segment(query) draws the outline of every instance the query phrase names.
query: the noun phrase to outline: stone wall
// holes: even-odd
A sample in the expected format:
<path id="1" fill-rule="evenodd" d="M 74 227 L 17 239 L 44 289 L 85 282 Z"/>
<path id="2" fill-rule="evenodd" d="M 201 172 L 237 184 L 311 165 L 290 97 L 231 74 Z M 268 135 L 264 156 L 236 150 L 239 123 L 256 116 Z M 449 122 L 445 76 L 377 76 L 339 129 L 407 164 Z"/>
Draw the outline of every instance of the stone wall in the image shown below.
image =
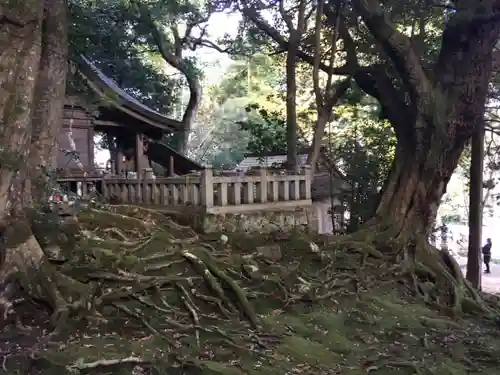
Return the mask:
<path id="1" fill-rule="evenodd" d="M 278 230 L 290 231 L 291 230 L 302 230 L 310 232 L 317 232 L 317 216 L 315 210 L 312 206 L 293 207 L 276 209 L 270 208 L 266 209 L 235 213 L 205 213 L 199 216 L 197 222 L 197 228 L 206 233 L 215 232 L 237 232 L 241 231 L 246 232 L 268 233 Z"/>

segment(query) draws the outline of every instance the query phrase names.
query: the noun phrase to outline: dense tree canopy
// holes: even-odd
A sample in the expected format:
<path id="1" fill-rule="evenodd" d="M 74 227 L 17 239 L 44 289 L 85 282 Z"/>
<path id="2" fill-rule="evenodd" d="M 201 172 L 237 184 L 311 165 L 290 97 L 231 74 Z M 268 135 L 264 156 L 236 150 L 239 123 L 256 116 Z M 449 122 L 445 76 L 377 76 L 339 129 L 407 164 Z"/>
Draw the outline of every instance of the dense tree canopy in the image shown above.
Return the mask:
<path id="1" fill-rule="evenodd" d="M 93 61 L 105 74 L 116 81 L 118 85 L 142 102 L 154 109 L 166 114 L 171 114 L 179 94 L 180 80 L 179 74 L 166 75 L 162 71 L 163 66 L 155 45 L 145 33 L 140 33 L 138 29 L 138 21 L 127 2 L 115 0 L 89 1 L 79 1 L 75 0 L 69 4 L 71 24 L 69 32 L 70 44 L 70 50 L 73 55 L 83 54 Z"/>

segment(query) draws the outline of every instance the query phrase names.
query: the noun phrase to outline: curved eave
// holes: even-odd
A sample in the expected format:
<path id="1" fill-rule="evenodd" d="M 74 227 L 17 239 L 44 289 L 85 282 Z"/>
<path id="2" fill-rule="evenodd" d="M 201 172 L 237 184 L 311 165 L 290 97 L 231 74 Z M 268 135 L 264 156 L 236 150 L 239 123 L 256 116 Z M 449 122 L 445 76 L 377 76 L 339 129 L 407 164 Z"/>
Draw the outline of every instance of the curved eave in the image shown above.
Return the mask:
<path id="1" fill-rule="evenodd" d="M 75 61 L 77 63 L 78 71 L 93 91 L 109 105 L 138 120 L 159 129 L 169 132 L 175 132 L 181 129 L 182 122 L 171 119 L 159 113 L 152 110 L 137 102 L 129 95 L 119 88 L 112 80 L 107 77 L 88 60 L 83 55 Z"/>

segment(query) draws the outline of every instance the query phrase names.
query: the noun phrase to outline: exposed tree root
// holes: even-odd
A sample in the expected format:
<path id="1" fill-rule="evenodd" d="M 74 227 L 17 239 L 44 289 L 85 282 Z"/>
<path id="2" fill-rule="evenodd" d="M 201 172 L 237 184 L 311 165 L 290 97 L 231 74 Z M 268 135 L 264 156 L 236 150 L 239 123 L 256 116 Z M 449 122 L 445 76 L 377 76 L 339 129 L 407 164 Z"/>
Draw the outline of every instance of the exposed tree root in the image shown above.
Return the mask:
<path id="1" fill-rule="evenodd" d="M 270 338 L 264 317 L 271 312 L 280 309 L 292 310 L 301 305 L 331 305 L 343 298 L 359 301 L 376 294 L 378 290 L 400 290 L 401 283 L 430 306 L 450 315 L 493 313 L 493 308 L 465 281 L 457 264 L 449 254 L 439 252 L 417 238 L 389 237 L 393 232 L 369 231 L 342 237 L 325 246 L 319 246 L 304 238 L 296 239 L 292 236 L 278 240 L 292 250 L 284 252 L 279 262 L 266 258 L 266 252 L 250 244 L 248 249 L 236 254 L 231 241 L 203 242 L 189 230 L 180 234 L 183 228 L 157 212 L 126 206 L 125 213 L 118 207 L 102 208 L 111 211 L 112 224 L 106 211 L 101 219 L 99 211 L 95 210 L 82 214 L 80 220 L 81 230 L 98 234 L 99 238 L 80 236 L 78 247 L 63 253 L 66 262 L 54 264 L 41 259 L 35 275 L 27 273 L 18 281 L 34 300 L 43 301 L 53 309 L 53 323 L 59 331 L 74 324 L 74 316 L 86 318 L 90 326 L 97 325 L 101 331 L 112 325 L 133 330 L 133 342 L 143 340 L 156 349 L 122 352 L 111 359 L 93 357 L 66 363 L 64 368 L 78 370 L 130 363 L 172 363 L 172 357 L 181 365 L 201 363 L 202 354 L 217 348 L 264 358 L 272 346 L 280 343 L 282 337 Z M 387 362 L 381 367 L 410 367 L 418 373 L 419 368 L 411 364 Z M 169 354 L 151 355 L 161 344 Z M 116 227 L 118 219 L 125 222 L 124 228 Z M 143 220 L 148 220 L 156 226 L 144 225 Z M 125 218 L 132 213 L 138 217 Z"/>
<path id="2" fill-rule="evenodd" d="M 374 225 L 350 236 L 343 237 L 342 242 L 349 244 L 349 249 L 363 254 L 363 263 L 369 257 L 381 260 L 393 259 L 397 266 L 396 272 L 407 280 L 411 289 L 427 303 L 449 315 L 472 314 L 476 313 L 498 315 L 497 311 L 487 306 L 482 297 L 469 283 L 463 275 L 457 262 L 448 252 L 439 250 L 429 244 L 427 238 L 414 236 L 403 233 L 393 236 L 394 232 L 391 228 L 380 231 L 381 225 Z M 361 246 L 353 245 L 359 243 L 357 238 L 363 238 L 369 242 Z M 385 249 L 384 253 L 377 250 L 373 251 L 376 247 Z"/>
<path id="3" fill-rule="evenodd" d="M 150 362 L 141 358 L 135 357 L 125 357 L 127 358 L 108 360 L 100 360 L 92 362 L 80 362 L 66 367 L 68 371 L 73 372 L 76 370 L 85 370 L 94 369 L 98 367 L 104 367 L 117 365 L 122 364 L 145 364 Z"/>

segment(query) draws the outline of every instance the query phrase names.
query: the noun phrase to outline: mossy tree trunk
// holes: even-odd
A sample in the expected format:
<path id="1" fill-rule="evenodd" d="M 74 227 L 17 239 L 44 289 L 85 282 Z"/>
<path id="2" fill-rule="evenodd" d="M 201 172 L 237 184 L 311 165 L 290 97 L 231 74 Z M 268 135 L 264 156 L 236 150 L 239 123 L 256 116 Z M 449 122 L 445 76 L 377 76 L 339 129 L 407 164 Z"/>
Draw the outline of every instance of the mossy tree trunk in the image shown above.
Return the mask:
<path id="1" fill-rule="evenodd" d="M 441 252 L 430 246 L 428 240 L 441 199 L 466 145 L 474 134 L 481 129 L 492 68 L 492 53 L 499 39 L 500 25 L 497 19 L 500 8 L 500 0 L 487 0 L 477 3 L 460 4 L 443 31 L 441 49 L 433 67 L 425 67 L 409 38 L 400 32 L 389 21 L 377 0 L 355 0 L 352 5 L 363 20 L 371 34 L 391 61 L 400 77 L 402 86 L 397 88 L 382 66 L 355 67 L 353 77 L 362 89 L 379 100 L 384 114 L 391 123 L 397 138 L 397 149 L 391 172 L 387 180 L 375 215 L 355 236 L 369 240 L 388 261 L 401 267 L 400 274 L 406 277 L 414 291 L 429 303 L 451 313 L 490 311 L 478 294 L 465 279 L 456 261 L 446 252 Z M 348 34 L 343 35 L 347 50 L 353 55 L 353 45 Z"/>
<path id="2" fill-rule="evenodd" d="M 23 219 L 22 206 L 30 197 L 23 194 L 28 163 L 33 103 L 41 52 L 41 44 L 43 9 L 43 1 L 35 0 L 19 2 L 4 0 L 0 3 L 0 13 L 2 17 L 0 25 L 0 79 L 0 119 L 1 123 L 0 138 L 1 151 L 0 172 L 0 219 L 3 225 L 2 238 L 5 248 L 4 260 L 0 280 L 5 279 L 22 265 L 29 268 L 37 267 L 43 254 L 40 248 L 35 246 L 25 247 L 34 243 L 31 234 Z"/>
<path id="3" fill-rule="evenodd" d="M 30 282 L 44 264 L 44 254 L 37 240 L 33 235 L 24 210 L 34 202 L 36 185 L 32 179 L 41 176 L 39 165 L 51 167 L 56 137 L 61 121 L 61 113 L 64 96 L 67 58 L 66 1 L 62 0 L 47 1 L 35 0 L 16 1 L 0 0 L 0 88 L 0 117 L 1 125 L 0 138 L 1 152 L 0 173 L 0 220 L 2 224 L 0 235 L 5 249 L 3 262 L 0 266 L 0 282 L 4 285 L 1 289 L 4 294 L 0 296 L 0 309 L 8 309 L 8 298 L 12 289 L 8 287 L 13 281 L 20 282 L 26 289 L 38 294 L 42 293 L 43 286 L 36 286 Z"/>
<path id="4" fill-rule="evenodd" d="M 390 80 L 371 74 L 371 82 L 362 79 L 361 73 L 356 79 L 361 87 L 365 86 L 372 95 L 380 97 L 380 101 L 395 131 L 398 143 L 394 162 L 374 218 L 371 222 L 388 224 L 399 233 L 415 233 L 426 237 L 432 228 L 440 201 L 463 150 L 472 135 L 481 128 L 484 115 L 487 92 L 492 69 L 492 52 L 498 40 L 500 24 L 494 17 L 494 10 L 499 8 L 500 0 L 488 0 L 486 9 L 493 11 L 487 15 L 480 6 L 472 3 L 463 9 L 457 9 L 443 33 L 441 51 L 432 71 L 425 69 L 410 40 L 386 20 L 377 0 L 359 1 L 354 2 L 357 11 L 362 17 L 370 32 L 391 59 L 403 82 L 404 93 L 390 85 Z M 409 104 L 397 99 L 405 96 L 410 99 Z"/>
<path id="5" fill-rule="evenodd" d="M 32 195 L 38 203 L 47 201 L 51 186 L 47 182 L 47 171 L 55 166 L 55 160 L 57 153 L 57 136 L 62 125 L 63 112 L 66 89 L 66 79 L 68 67 L 68 39 L 67 32 L 68 28 L 67 7 L 67 0 L 53 0 L 45 2 L 42 39 L 42 50 L 34 101 L 35 109 L 33 116 L 30 156 Z"/>

